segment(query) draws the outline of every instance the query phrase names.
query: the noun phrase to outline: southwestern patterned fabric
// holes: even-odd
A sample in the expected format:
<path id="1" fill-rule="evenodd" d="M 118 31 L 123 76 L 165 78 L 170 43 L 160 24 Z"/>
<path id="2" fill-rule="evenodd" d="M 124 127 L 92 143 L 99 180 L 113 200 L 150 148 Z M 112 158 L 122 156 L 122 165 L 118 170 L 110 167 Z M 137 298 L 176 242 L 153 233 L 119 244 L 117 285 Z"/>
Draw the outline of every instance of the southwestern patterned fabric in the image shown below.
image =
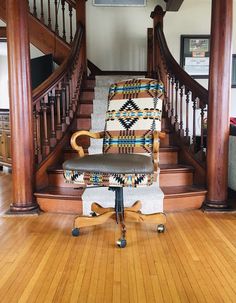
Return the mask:
<path id="1" fill-rule="evenodd" d="M 104 153 L 141 153 L 152 154 L 153 135 L 152 134 L 154 130 L 161 130 L 162 105 L 163 93 L 164 89 L 162 83 L 152 79 L 133 79 L 113 84 L 110 88 L 108 100 L 108 110 L 106 116 L 106 121 L 105 136 L 103 146 Z"/>
<path id="2" fill-rule="evenodd" d="M 114 174 L 102 173 L 90 172 L 92 173 L 84 172 L 80 172 L 76 170 L 70 171 L 72 170 L 65 170 L 64 175 L 65 179 L 70 183 L 81 185 L 84 185 L 91 186 L 89 185 L 111 187 L 109 186 L 133 187 L 148 186 L 152 184 L 154 179 L 153 174 Z"/>
<path id="3" fill-rule="evenodd" d="M 103 153 L 135 153 L 152 155 L 153 145 L 153 130 L 161 130 L 162 103 L 164 90 L 163 84 L 153 79 L 132 79 L 112 84 L 109 91 L 108 104 L 108 109 L 106 114 L 105 135 L 103 143 Z M 73 171 L 64 169 L 64 176 L 67 182 L 81 185 L 112 186 L 135 187 L 151 185 L 154 180 L 154 174 L 115 174 L 91 172 L 91 173 L 74 170 Z"/>

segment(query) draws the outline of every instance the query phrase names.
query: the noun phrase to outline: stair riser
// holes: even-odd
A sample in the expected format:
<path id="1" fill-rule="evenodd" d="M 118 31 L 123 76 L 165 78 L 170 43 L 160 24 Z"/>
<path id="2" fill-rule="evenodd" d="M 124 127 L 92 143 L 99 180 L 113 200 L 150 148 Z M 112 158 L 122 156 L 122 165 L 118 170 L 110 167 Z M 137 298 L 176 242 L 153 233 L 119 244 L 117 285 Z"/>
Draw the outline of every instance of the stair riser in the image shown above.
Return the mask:
<path id="1" fill-rule="evenodd" d="M 77 121 L 77 129 L 79 129 L 90 130 L 91 126 L 91 119 L 87 118 L 79 118 L 78 116 Z"/>
<path id="2" fill-rule="evenodd" d="M 82 114 L 91 114 L 93 111 L 93 104 L 81 104 L 79 109 L 79 113 Z"/>
<path id="3" fill-rule="evenodd" d="M 178 153 L 175 151 L 167 151 L 163 152 L 160 152 L 159 154 L 160 164 L 177 164 L 178 162 Z"/>
<path id="4" fill-rule="evenodd" d="M 37 198 L 37 202 L 39 205 L 41 210 L 45 212 L 61 213 L 74 214 L 82 215 L 82 207 L 81 194 L 78 194 L 78 199 L 76 200 L 65 199 L 55 198 L 49 199 L 51 198 Z M 205 201 L 206 195 L 199 194 L 201 195 L 195 196 L 180 197 L 168 198 L 164 198 L 164 212 L 171 212 L 191 210 L 198 209 L 201 207 L 203 202 Z"/>
<path id="5" fill-rule="evenodd" d="M 165 136 L 165 138 L 161 139 L 160 142 L 160 147 L 169 147 L 171 145 L 170 138 L 170 134 L 166 133 Z"/>
<path id="6" fill-rule="evenodd" d="M 80 99 L 83 100 L 93 100 L 95 95 L 94 92 L 95 91 L 83 91 L 81 94 Z"/>
<path id="7" fill-rule="evenodd" d="M 193 182 L 193 176 L 192 172 L 179 172 L 177 173 L 170 173 L 160 174 L 160 186 L 176 186 L 191 185 Z M 57 186 L 75 188 L 81 187 L 78 185 L 77 187 L 75 184 L 65 183 L 65 180 L 62 173 L 57 173 L 49 172 L 49 185 L 52 186 Z"/>
<path id="8" fill-rule="evenodd" d="M 60 213 L 72 214 L 74 215 L 76 214 L 81 215 L 82 213 L 82 206 L 81 195 L 78 195 L 78 200 L 63 199 L 57 198 L 37 198 L 37 203 L 38 203 L 41 210 L 45 212 Z"/>
<path id="9" fill-rule="evenodd" d="M 158 155 L 160 155 L 160 164 L 177 164 L 177 159 L 178 155 L 177 152 L 162 152 Z M 68 151 L 70 152 L 65 151 L 64 154 L 64 160 L 69 160 L 67 159 L 75 158 L 77 154 L 77 152 L 75 151 Z M 87 149 L 86 147 L 85 149 Z"/>
<path id="10" fill-rule="evenodd" d="M 193 183 L 193 173 L 191 172 L 179 172 L 173 173 L 173 172 L 171 173 L 160 173 L 160 187 L 163 186 L 167 187 L 170 186 L 177 186 L 192 185 Z"/>
<path id="11" fill-rule="evenodd" d="M 191 194 L 188 196 L 182 197 L 164 198 L 164 211 L 168 212 L 179 211 L 183 211 L 197 209 L 201 208 L 202 204 L 205 200 L 206 198 L 206 194 L 202 194 L 191 196 Z"/>
<path id="12" fill-rule="evenodd" d="M 94 89 L 95 85 L 95 80 L 92 80 L 88 79 L 90 80 L 85 80 L 85 81 L 84 85 L 85 89 Z"/>

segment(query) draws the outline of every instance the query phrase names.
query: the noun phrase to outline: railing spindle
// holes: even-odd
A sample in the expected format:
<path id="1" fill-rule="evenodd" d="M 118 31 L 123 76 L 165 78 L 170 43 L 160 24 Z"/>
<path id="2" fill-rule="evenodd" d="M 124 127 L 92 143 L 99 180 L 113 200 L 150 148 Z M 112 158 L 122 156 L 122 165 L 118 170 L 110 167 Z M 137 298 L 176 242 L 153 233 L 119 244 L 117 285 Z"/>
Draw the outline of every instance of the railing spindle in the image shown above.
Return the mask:
<path id="1" fill-rule="evenodd" d="M 62 31 L 63 39 L 66 40 L 66 36 L 65 21 L 65 0 L 62 0 L 61 4 L 62 6 L 62 21 L 63 21 L 62 23 L 63 27 Z"/>
<path id="2" fill-rule="evenodd" d="M 178 99 L 179 93 L 178 95 L 179 89 L 179 83 L 177 79 L 175 79 L 175 129 L 177 132 L 179 128 L 178 119 Z"/>
<path id="3" fill-rule="evenodd" d="M 62 89 L 61 91 L 60 86 L 59 84 L 55 92 L 56 96 L 56 100 L 57 116 L 56 132 L 56 136 L 57 140 L 61 140 L 60 139 L 62 136 L 62 130 L 61 113 L 61 93 Z"/>
<path id="4" fill-rule="evenodd" d="M 73 13 L 73 9 L 71 5 L 69 5 L 69 13 L 70 27 L 70 42 L 71 44 L 73 40 L 73 36 L 72 21 Z"/>
<path id="5" fill-rule="evenodd" d="M 52 1 L 48 0 L 48 28 L 51 29 L 52 27 L 51 12 L 51 4 L 50 6 L 51 3 L 50 2 Z"/>
<path id="6" fill-rule="evenodd" d="M 41 0 L 41 13 L 40 17 L 41 15 L 40 19 L 43 24 L 44 22 L 44 2 L 45 1 Z"/>
<path id="7" fill-rule="evenodd" d="M 185 133 L 186 141 L 189 142 L 189 109 L 190 95 L 190 91 L 188 90 L 186 91 L 185 89 L 186 101 L 186 124 Z"/>
<path id="8" fill-rule="evenodd" d="M 36 0 L 34 0 L 33 3 L 33 16 L 37 18 L 37 11 Z"/>
<path id="9" fill-rule="evenodd" d="M 49 142 L 48 137 L 48 126 L 47 117 L 48 99 L 48 95 L 45 95 L 42 99 L 42 105 L 43 121 L 44 136 L 43 139 L 43 147 L 42 145 L 43 156 L 45 157 L 49 154 L 50 150 Z"/>
<path id="10" fill-rule="evenodd" d="M 175 78 L 172 74 L 171 79 L 171 124 L 174 124 L 174 90 Z"/>
<path id="11" fill-rule="evenodd" d="M 50 108 L 51 124 L 51 130 L 50 143 L 50 147 L 54 147 L 55 146 L 57 141 L 56 139 L 55 122 L 55 106 L 54 108 L 55 100 L 55 91 L 54 89 L 51 93 L 50 98 L 49 96 L 50 104 Z"/>
<path id="12" fill-rule="evenodd" d="M 205 160 L 204 145 L 204 134 L 205 136 L 204 131 L 204 107 L 201 107 L 201 114 L 200 112 L 201 118 L 201 137 L 200 142 L 201 156 L 201 160 L 203 161 Z"/>
<path id="13" fill-rule="evenodd" d="M 196 109 L 197 99 L 194 97 L 192 101 L 193 103 L 192 110 L 193 108 L 193 121 L 192 119 L 193 125 L 193 129 L 192 142 L 194 149 L 196 145 Z"/>
<path id="14" fill-rule="evenodd" d="M 184 136 L 183 123 L 183 88 L 185 87 L 181 86 L 180 87 L 180 125 L 179 123 L 180 130 L 179 128 L 180 136 L 182 137 Z"/>
<path id="15" fill-rule="evenodd" d="M 54 4 L 55 6 L 55 32 L 58 36 L 59 35 L 59 31 L 58 20 L 58 2 L 59 1 L 55 0 Z"/>
<path id="16" fill-rule="evenodd" d="M 41 111 L 40 104 L 39 101 L 36 105 L 35 113 L 36 125 L 36 148 L 37 162 L 38 164 L 41 163 L 42 159 L 42 152 L 41 135 Z"/>

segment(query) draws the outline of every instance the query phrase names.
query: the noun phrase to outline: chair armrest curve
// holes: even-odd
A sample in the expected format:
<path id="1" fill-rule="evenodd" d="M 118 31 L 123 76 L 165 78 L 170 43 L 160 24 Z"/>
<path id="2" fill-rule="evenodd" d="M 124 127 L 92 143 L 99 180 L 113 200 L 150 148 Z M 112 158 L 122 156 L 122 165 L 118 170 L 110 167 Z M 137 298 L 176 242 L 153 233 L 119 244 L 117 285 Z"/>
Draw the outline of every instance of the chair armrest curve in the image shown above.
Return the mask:
<path id="1" fill-rule="evenodd" d="M 84 157 L 85 154 L 82 146 L 79 146 L 76 142 L 77 138 L 81 136 L 87 136 L 91 138 L 98 139 L 103 138 L 104 136 L 104 132 L 96 132 L 96 133 L 84 130 L 80 131 L 78 131 L 73 134 L 70 141 L 72 148 L 77 151 L 80 157 Z"/>

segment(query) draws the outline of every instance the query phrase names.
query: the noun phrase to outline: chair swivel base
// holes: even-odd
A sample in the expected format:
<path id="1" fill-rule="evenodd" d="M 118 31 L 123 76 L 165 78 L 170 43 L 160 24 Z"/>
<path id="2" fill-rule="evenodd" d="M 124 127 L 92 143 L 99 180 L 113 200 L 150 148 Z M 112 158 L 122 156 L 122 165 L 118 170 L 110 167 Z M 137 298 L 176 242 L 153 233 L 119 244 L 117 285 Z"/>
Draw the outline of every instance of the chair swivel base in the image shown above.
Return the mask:
<path id="1" fill-rule="evenodd" d="M 159 233 L 165 231 L 166 216 L 164 213 L 144 214 L 140 213 L 141 205 L 141 201 L 137 201 L 130 207 L 124 207 L 123 202 L 123 188 L 118 187 L 116 188 L 111 188 L 111 190 L 115 191 L 116 198 L 115 199 L 115 207 L 113 208 L 111 207 L 105 208 L 98 204 L 94 202 L 91 207 L 92 212 L 92 216 L 77 216 L 74 221 L 74 227 L 72 230 L 72 236 L 79 236 L 80 228 L 85 227 L 93 226 L 102 224 L 109 220 L 110 218 L 114 219 L 121 224 L 121 237 L 116 243 L 120 248 L 124 248 L 127 243 L 125 237 L 126 233 L 126 229 L 125 222 L 144 222 L 148 223 L 157 224 L 157 230 Z"/>

